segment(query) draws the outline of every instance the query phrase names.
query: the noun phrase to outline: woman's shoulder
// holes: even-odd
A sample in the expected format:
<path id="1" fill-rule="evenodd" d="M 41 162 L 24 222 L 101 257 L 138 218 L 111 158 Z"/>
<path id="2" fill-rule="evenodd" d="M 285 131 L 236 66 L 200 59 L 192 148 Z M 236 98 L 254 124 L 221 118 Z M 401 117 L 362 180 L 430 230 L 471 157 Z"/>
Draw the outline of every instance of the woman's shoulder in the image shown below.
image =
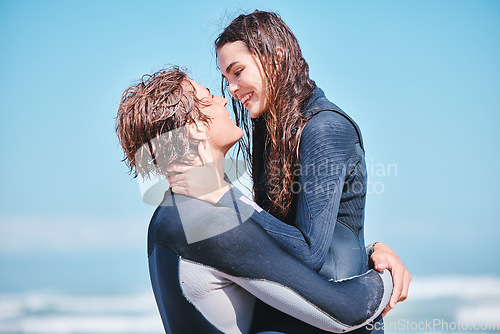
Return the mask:
<path id="1" fill-rule="evenodd" d="M 340 110 L 331 109 L 325 108 L 318 109 L 310 111 L 310 117 L 307 123 L 310 127 L 316 127 L 322 124 L 326 124 L 333 125 L 341 127 L 350 127 L 357 128 L 357 124 L 344 112 Z"/>
<path id="2" fill-rule="evenodd" d="M 344 130 L 341 132 L 351 132 L 361 140 L 361 132 L 358 125 L 356 123 L 350 116 L 334 103 L 327 99 L 324 93 L 320 88 L 316 86 L 315 91 L 305 107 L 303 113 L 304 117 L 308 120 L 306 125 L 304 131 L 309 131 L 315 133 L 325 131 L 330 131 L 332 128 L 336 130 Z"/>
<path id="3" fill-rule="evenodd" d="M 362 142 L 361 132 L 358 126 L 348 115 L 343 112 L 340 112 L 336 110 L 326 109 L 322 109 L 316 111 L 309 119 L 303 130 L 303 136 L 308 137 L 341 137 L 350 141 Z"/>

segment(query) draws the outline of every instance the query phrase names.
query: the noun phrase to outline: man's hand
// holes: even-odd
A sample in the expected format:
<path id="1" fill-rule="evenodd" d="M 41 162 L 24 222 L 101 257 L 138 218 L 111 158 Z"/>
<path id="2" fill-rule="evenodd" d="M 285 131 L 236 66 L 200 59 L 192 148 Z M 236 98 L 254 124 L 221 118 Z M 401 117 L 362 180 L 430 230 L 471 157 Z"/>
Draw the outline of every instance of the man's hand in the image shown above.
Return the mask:
<path id="1" fill-rule="evenodd" d="M 170 165 L 167 169 L 169 173 L 167 179 L 173 192 L 184 195 L 196 198 L 213 204 L 217 203 L 227 190 L 230 189 L 230 184 L 224 181 L 224 162 L 214 160 L 209 147 L 205 146 L 205 143 L 199 142 L 198 149 L 200 158 L 198 162 L 193 165 L 175 164 Z"/>
<path id="2" fill-rule="evenodd" d="M 373 252 L 371 258 L 377 271 L 382 271 L 387 268 L 391 272 L 393 279 L 393 284 L 394 286 L 392 295 L 388 306 L 383 310 L 382 315 L 383 317 L 399 302 L 406 300 L 408 293 L 409 287 L 412 277 L 402 262 L 393 250 L 388 246 L 378 241 L 374 246 Z"/>

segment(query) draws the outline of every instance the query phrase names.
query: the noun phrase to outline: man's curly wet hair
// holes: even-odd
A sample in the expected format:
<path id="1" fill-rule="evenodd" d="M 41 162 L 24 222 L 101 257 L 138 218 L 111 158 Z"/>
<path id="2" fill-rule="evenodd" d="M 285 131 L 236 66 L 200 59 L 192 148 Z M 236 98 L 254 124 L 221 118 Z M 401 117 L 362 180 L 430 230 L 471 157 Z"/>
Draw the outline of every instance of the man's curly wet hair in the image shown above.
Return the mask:
<path id="1" fill-rule="evenodd" d="M 151 173 L 156 174 L 167 175 L 166 168 L 172 163 L 178 163 L 191 164 L 198 155 L 195 143 L 190 139 L 185 125 L 196 120 L 208 123 L 210 119 L 200 111 L 200 102 L 197 98 L 194 87 L 183 70 L 177 67 L 167 68 L 150 75 L 143 76 L 140 82 L 127 88 L 123 93 L 116 118 L 116 132 L 120 143 L 124 151 L 124 161 L 135 178 L 138 174 L 148 178 Z"/>

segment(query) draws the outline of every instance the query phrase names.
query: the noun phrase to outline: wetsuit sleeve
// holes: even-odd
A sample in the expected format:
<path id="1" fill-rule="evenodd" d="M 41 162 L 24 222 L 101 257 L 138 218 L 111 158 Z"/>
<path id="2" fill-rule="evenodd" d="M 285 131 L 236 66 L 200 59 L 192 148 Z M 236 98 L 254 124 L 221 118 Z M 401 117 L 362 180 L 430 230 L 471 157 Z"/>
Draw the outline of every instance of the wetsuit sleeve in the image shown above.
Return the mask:
<path id="1" fill-rule="evenodd" d="M 191 204 L 185 205 L 186 211 L 175 218 L 172 212 L 168 213 L 170 224 L 163 224 L 167 231 L 158 231 L 161 238 L 160 242 L 176 252 L 182 260 L 187 261 L 216 270 L 222 275 L 273 307 L 313 326 L 332 332 L 341 332 L 361 327 L 373 320 L 386 306 L 392 291 L 392 280 L 388 270 L 381 274 L 372 270 L 364 274 L 344 281 L 330 282 L 280 248 L 259 224 L 252 219 L 253 208 L 248 210 L 248 205 L 235 202 L 235 206 L 231 209 L 227 207 L 207 207 L 208 204 L 190 198 Z M 185 231 L 197 229 L 196 242 L 188 242 L 191 236 L 186 237 Z"/>

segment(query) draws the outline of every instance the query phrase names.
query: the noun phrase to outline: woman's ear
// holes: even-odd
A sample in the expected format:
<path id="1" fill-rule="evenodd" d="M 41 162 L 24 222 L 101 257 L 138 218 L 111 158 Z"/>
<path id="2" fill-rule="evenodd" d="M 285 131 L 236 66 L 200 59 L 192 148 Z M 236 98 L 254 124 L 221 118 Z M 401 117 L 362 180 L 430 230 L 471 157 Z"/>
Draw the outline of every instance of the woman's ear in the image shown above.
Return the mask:
<path id="1" fill-rule="evenodd" d="M 208 127 L 205 123 L 201 122 L 195 122 L 197 121 L 186 124 L 187 128 L 189 137 L 195 140 L 200 141 L 204 141 L 208 140 Z"/>

